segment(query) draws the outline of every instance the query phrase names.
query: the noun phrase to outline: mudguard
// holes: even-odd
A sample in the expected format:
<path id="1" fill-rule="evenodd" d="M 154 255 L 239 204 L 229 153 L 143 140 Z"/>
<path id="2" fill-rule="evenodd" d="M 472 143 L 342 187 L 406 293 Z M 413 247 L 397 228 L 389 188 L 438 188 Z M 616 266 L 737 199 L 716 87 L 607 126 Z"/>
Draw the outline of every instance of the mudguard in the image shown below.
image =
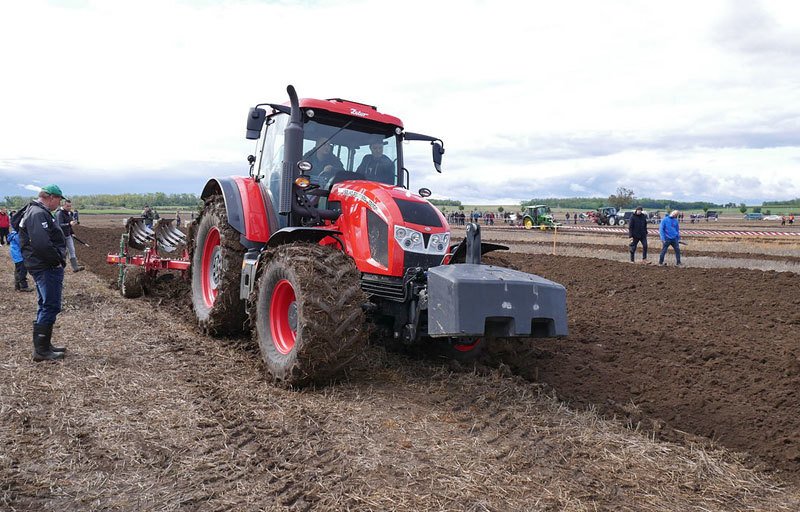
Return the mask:
<path id="1" fill-rule="evenodd" d="M 341 249 L 344 250 L 343 243 L 337 237 L 343 233 L 339 231 L 331 229 L 308 227 L 288 227 L 275 232 L 269 240 L 267 247 L 269 248 L 293 242 L 301 242 L 318 243 L 325 238 L 330 237 L 336 240 Z"/>
<path id="2" fill-rule="evenodd" d="M 269 199 L 260 183 L 248 177 L 234 177 L 213 178 L 208 181 L 203 190 L 200 198 L 205 199 L 215 194 L 222 194 L 225 205 L 229 225 L 238 232 L 242 234 L 248 242 L 265 243 L 269 240 L 271 233 L 278 229 L 278 222 L 273 210 L 267 203 Z M 243 244 L 248 246 L 253 244 Z"/>
<path id="3" fill-rule="evenodd" d="M 563 286 L 538 276 L 510 269 L 487 265 L 465 264 L 454 264 L 428 268 L 428 335 L 432 337 L 473 336 L 520 337 L 545 337 L 564 336 L 568 335 L 567 318 L 566 291 Z"/>

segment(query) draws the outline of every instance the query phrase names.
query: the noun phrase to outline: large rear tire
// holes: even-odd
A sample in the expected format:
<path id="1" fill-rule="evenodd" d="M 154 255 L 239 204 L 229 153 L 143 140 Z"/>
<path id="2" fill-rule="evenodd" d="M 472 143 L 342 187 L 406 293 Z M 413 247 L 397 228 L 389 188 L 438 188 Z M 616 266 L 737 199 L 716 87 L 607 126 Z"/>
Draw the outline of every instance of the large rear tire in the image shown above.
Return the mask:
<path id="1" fill-rule="evenodd" d="M 523 225 L 525 229 L 532 229 L 534 224 L 532 218 L 528 217 L 524 217 L 523 221 Z"/>
<path id="2" fill-rule="evenodd" d="M 229 225 L 223 199 L 219 196 L 213 196 L 207 202 L 196 222 L 190 228 L 190 238 L 192 301 L 198 324 L 204 332 L 215 335 L 234 334 L 244 331 L 245 315 L 245 302 L 240 299 L 240 285 L 242 260 L 245 249 L 239 241 L 240 234 Z"/>
<path id="3" fill-rule="evenodd" d="M 341 372 L 349 361 L 362 352 L 367 339 L 367 329 L 363 307 L 367 299 L 360 286 L 360 274 L 351 258 L 341 252 L 331 248 L 312 244 L 299 243 L 280 247 L 266 255 L 268 259 L 258 281 L 255 301 L 251 301 L 251 318 L 255 319 L 255 335 L 258 341 L 263 359 L 273 380 L 286 385 L 300 385 L 328 380 Z"/>

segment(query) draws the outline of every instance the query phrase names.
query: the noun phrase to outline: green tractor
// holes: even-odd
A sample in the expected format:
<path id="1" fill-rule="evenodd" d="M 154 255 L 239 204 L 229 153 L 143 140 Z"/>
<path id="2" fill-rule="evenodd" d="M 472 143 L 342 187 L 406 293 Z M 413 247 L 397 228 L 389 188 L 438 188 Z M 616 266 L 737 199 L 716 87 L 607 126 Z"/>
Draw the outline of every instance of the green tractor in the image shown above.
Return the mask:
<path id="1" fill-rule="evenodd" d="M 538 228 L 543 230 L 554 228 L 558 225 L 554 220 L 550 207 L 545 205 L 533 205 L 531 206 L 527 206 L 523 215 L 522 224 L 525 229 L 529 229 Z"/>

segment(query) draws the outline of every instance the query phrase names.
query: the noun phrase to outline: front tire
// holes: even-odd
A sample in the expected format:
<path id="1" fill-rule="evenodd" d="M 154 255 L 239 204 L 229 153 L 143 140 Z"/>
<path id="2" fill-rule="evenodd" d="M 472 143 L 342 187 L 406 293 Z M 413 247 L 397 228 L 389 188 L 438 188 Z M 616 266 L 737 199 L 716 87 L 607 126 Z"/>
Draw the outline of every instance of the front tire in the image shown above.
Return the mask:
<path id="1" fill-rule="evenodd" d="M 360 286 L 360 274 L 351 258 L 338 250 L 313 244 L 298 243 L 281 247 L 267 255 L 269 259 L 260 276 L 256 293 L 256 300 L 252 302 L 251 317 L 255 319 L 255 333 L 263 359 L 272 379 L 285 385 L 300 385 L 327 380 L 339 374 L 352 359 L 362 352 L 367 338 L 367 328 L 362 307 L 367 300 Z"/>
<path id="2" fill-rule="evenodd" d="M 224 202 L 221 196 L 215 196 L 208 200 L 196 223 L 191 226 L 190 238 L 192 300 L 198 324 L 203 331 L 214 335 L 239 333 L 244 330 L 245 314 L 245 303 L 240 298 L 240 285 L 242 260 L 245 249 L 239 241 L 239 233 L 229 225 Z"/>

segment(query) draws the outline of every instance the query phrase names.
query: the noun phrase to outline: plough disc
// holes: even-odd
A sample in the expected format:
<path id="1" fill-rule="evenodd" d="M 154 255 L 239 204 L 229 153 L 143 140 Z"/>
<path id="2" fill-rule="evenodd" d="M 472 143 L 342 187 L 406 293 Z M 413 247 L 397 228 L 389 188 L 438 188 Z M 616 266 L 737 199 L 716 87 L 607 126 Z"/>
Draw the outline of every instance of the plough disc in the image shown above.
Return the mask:
<path id="1" fill-rule="evenodd" d="M 126 220 L 126 229 L 129 235 L 128 240 L 128 245 L 132 248 L 139 250 L 143 250 L 152 246 L 152 242 L 155 238 L 158 250 L 168 253 L 174 252 L 179 247 L 186 244 L 186 236 L 177 226 L 174 219 L 162 218 L 155 221 L 151 227 L 145 223 L 145 219 L 132 217 Z"/>

